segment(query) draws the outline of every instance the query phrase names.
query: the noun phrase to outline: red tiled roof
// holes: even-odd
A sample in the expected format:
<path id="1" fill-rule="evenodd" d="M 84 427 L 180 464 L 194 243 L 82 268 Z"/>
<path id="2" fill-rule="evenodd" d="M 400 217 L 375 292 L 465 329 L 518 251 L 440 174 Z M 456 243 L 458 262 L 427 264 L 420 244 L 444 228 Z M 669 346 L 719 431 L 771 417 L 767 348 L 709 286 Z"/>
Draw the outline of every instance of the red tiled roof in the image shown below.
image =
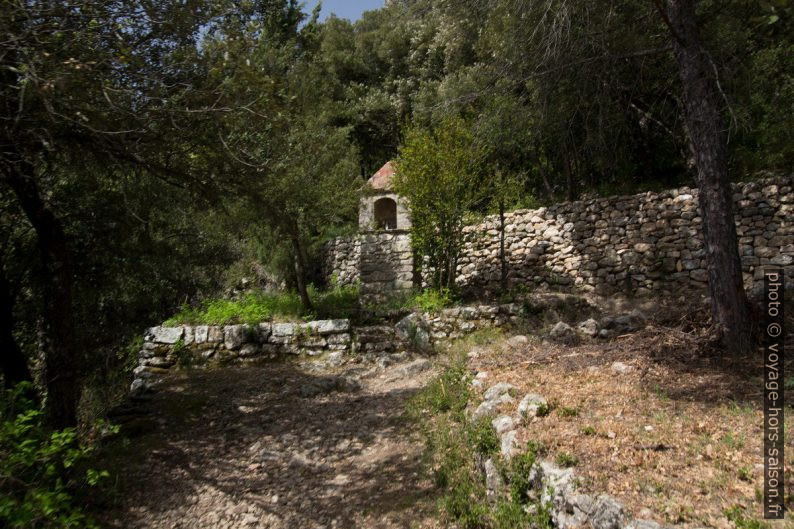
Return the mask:
<path id="1" fill-rule="evenodd" d="M 391 190 L 391 183 L 392 177 L 395 173 L 395 168 L 393 162 L 389 161 L 376 172 L 368 181 L 369 185 L 374 189 L 379 190 Z"/>

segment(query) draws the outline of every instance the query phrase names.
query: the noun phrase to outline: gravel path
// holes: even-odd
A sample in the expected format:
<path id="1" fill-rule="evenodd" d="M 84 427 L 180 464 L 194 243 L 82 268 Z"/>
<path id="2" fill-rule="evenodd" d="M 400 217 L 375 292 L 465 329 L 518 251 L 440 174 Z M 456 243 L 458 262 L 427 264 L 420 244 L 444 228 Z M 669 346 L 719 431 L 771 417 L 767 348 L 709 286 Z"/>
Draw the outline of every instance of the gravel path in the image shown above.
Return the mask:
<path id="1" fill-rule="evenodd" d="M 128 443 L 117 443 L 104 458 L 118 481 L 116 506 L 101 515 L 102 526 L 124 528 L 431 528 L 440 526 L 433 519 L 432 484 L 421 474 L 421 446 L 411 424 L 403 418 L 404 403 L 430 377 L 429 362 L 420 360 L 382 370 L 350 369 L 341 375 L 301 370 L 294 365 L 278 364 L 183 372 L 164 382 L 150 399 L 141 406 L 145 412 L 126 425 L 132 435 Z"/>

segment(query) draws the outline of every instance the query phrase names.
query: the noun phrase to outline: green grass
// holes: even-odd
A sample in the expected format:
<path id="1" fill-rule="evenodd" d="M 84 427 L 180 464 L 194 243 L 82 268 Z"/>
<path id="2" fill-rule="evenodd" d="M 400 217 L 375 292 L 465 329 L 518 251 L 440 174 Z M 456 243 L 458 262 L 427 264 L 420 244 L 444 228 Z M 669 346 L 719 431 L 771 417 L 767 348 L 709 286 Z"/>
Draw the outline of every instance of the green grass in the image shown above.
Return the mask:
<path id="1" fill-rule="evenodd" d="M 580 431 L 583 435 L 590 436 L 595 436 L 597 432 L 595 428 L 591 426 L 584 426 Z"/>
<path id="2" fill-rule="evenodd" d="M 736 529 L 766 529 L 770 527 L 768 523 L 746 517 L 743 510 L 740 506 L 737 505 L 725 510 L 725 514 L 728 519 L 733 522 Z"/>
<path id="3" fill-rule="evenodd" d="M 370 311 L 375 312 L 383 312 L 405 310 L 419 310 L 423 312 L 435 313 L 443 309 L 455 305 L 455 300 L 448 290 L 425 289 L 420 291 L 416 290 L 409 291 L 402 294 L 390 297 L 388 300 L 375 304 L 368 305 L 366 308 Z"/>
<path id="4" fill-rule="evenodd" d="M 570 418 L 578 416 L 579 412 L 577 408 L 573 407 L 562 407 L 558 409 L 557 414 L 561 417 L 566 418 Z"/>
<path id="5" fill-rule="evenodd" d="M 315 309 L 309 312 L 304 309 L 296 292 L 257 293 L 249 294 L 239 300 L 210 300 L 197 307 L 184 305 L 179 312 L 167 320 L 164 324 L 170 326 L 187 324 L 212 325 L 221 325 L 245 323 L 252 324 L 276 319 L 280 320 L 326 318 L 346 318 L 352 315 L 358 305 L 358 288 L 337 286 L 327 292 L 319 292 L 312 288 L 308 289 Z"/>

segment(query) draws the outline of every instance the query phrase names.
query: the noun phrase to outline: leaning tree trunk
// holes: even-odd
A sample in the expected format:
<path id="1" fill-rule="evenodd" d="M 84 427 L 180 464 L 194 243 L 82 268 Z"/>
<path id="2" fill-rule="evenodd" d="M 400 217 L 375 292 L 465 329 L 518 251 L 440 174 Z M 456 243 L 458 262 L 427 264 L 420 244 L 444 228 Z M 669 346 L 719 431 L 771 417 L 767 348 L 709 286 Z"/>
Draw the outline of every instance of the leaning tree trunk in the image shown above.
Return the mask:
<path id="1" fill-rule="evenodd" d="M 0 366 L 6 386 L 11 387 L 20 382 L 32 380 L 31 374 L 28 368 L 26 359 L 14 338 L 13 333 L 14 323 L 13 314 L 14 296 L 11 290 L 11 286 L 3 268 L 3 262 L 2 255 L 0 255 Z"/>
<path id="2" fill-rule="evenodd" d="M 686 113 L 685 119 L 695 153 L 700 205 L 707 260 L 713 319 L 720 329 L 724 346 L 733 353 L 748 351 L 751 346 L 749 309 L 744 288 L 732 207 L 732 194 L 728 177 L 727 160 L 727 142 L 720 111 L 721 102 L 719 88 L 714 67 L 701 42 L 693 0 L 667 0 L 667 9 L 660 9 L 672 34 L 674 50 L 683 87 Z"/>
<path id="3" fill-rule="evenodd" d="M 20 161 L 11 167 L 4 167 L 8 184 L 14 193 L 21 208 L 35 230 L 43 268 L 44 304 L 44 318 L 47 330 L 47 340 L 44 363 L 44 374 L 47 393 L 46 404 L 47 421 L 55 428 L 74 426 L 77 422 L 77 408 L 80 395 L 79 378 L 79 359 L 74 346 L 74 330 L 72 316 L 72 280 L 69 263 L 69 255 L 65 232 L 61 222 L 43 200 L 36 184 L 33 165 L 26 161 Z"/>

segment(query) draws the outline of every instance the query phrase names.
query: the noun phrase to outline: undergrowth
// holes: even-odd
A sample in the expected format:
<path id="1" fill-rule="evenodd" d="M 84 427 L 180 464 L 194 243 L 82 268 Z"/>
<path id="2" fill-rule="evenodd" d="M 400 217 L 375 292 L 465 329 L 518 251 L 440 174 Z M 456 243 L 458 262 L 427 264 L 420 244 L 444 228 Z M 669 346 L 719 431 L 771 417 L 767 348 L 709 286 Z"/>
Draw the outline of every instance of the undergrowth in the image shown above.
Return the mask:
<path id="1" fill-rule="evenodd" d="M 11 390 L 6 390 L 0 399 L 0 527 L 19 528 L 91 528 L 99 526 L 83 512 L 84 499 L 90 491 L 109 476 L 107 471 L 94 469 L 87 466 L 91 447 L 81 443 L 74 428 L 51 430 L 45 426 L 43 410 L 29 397 L 33 392 L 30 383 L 21 383 Z"/>
<path id="2" fill-rule="evenodd" d="M 198 306 L 183 305 L 179 312 L 165 322 L 165 326 L 188 325 L 203 325 L 252 324 L 275 319 L 286 320 L 325 318 L 347 318 L 353 315 L 358 305 L 358 286 L 337 286 L 325 292 L 319 292 L 310 285 L 309 292 L 314 308 L 311 312 L 305 310 L 297 293 L 293 292 L 271 292 L 251 293 L 238 300 L 217 299 L 207 301 Z"/>
<path id="3" fill-rule="evenodd" d="M 418 423 L 426 439 L 425 463 L 431 473 L 440 495 L 438 503 L 442 512 L 461 529 L 515 529 L 528 527 L 551 529 L 549 509 L 532 496 L 529 475 L 539 449 L 537 445 L 528 446 L 526 452 L 514 457 L 508 464 L 499 457 L 499 439 L 489 420 L 469 421 L 464 413 L 467 403 L 472 396 L 470 386 L 471 376 L 465 365 L 464 347 L 450 353 L 451 363 L 441 374 L 409 402 L 407 410 L 409 416 Z M 491 501 L 487 500 L 484 479 L 475 462 L 489 458 L 494 459 L 509 487 L 508 491 Z M 491 335 L 482 338 L 470 337 L 466 344 L 493 340 Z"/>

